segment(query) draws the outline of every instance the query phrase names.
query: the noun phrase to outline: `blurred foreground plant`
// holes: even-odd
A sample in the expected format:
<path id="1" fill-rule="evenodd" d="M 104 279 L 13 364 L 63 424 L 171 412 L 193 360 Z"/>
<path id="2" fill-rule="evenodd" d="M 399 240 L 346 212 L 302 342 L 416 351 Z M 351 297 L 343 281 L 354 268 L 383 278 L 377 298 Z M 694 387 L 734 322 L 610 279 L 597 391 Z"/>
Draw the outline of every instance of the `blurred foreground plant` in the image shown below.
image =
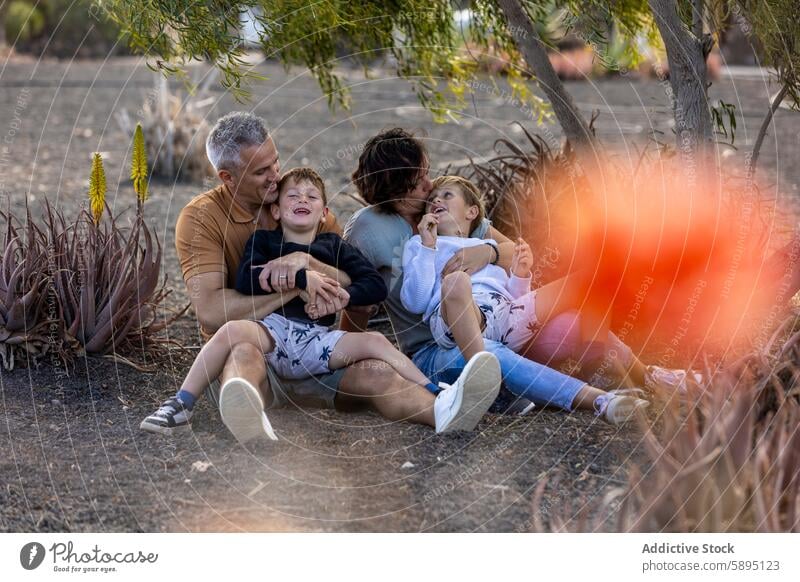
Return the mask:
<path id="1" fill-rule="evenodd" d="M 611 490 L 600 503 L 586 503 L 577 511 L 564 507 L 550 512 L 547 524 L 534 508 L 534 527 L 540 531 L 590 531 L 606 529 L 622 532 L 800 532 L 800 369 L 797 364 L 800 333 L 794 333 L 771 355 L 765 350 L 754 352 L 728 366 L 703 388 L 697 396 L 680 405 L 674 398 L 660 412 L 652 428 L 645 427 L 642 440 L 646 463 L 630 468 L 627 485 Z M 543 481 L 537 488 L 533 508 L 541 507 L 547 482 Z"/>

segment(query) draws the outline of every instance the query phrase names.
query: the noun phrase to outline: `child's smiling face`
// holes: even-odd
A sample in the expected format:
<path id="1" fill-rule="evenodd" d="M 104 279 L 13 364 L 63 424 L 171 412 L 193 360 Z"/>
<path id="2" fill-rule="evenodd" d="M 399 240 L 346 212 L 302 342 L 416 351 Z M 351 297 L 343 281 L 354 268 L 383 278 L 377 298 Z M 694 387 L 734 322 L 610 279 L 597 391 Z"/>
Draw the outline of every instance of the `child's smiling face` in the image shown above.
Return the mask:
<path id="1" fill-rule="evenodd" d="M 468 204 L 460 187 L 455 184 L 446 184 L 433 190 L 427 200 L 427 212 L 435 215 L 439 220 L 437 231 L 440 235 L 465 237 L 469 236 L 471 223 L 478 216 L 479 208 Z"/>
<path id="2" fill-rule="evenodd" d="M 325 220 L 328 210 L 321 192 L 311 181 L 302 179 L 296 182 L 291 178 L 283 187 L 279 194 L 277 203 L 272 206 L 272 213 L 275 220 L 280 222 L 284 229 L 288 228 L 293 231 L 305 231 L 316 228 Z"/>

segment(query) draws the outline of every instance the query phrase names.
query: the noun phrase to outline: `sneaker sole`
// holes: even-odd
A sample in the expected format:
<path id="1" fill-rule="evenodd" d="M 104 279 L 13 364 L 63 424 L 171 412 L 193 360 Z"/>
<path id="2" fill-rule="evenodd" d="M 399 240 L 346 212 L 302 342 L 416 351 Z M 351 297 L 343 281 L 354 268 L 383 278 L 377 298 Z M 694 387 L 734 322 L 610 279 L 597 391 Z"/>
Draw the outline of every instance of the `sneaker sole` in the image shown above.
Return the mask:
<path id="1" fill-rule="evenodd" d="M 226 382 L 220 391 L 219 399 L 220 411 L 223 422 L 240 443 L 244 444 L 259 438 L 267 437 L 272 440 L 278 440 L 263 409 L 263 401 L 257 389 L 245 379 L 235 378 Z"/>
<path id="2" fill-rule="evenodd" d="M 494 355 L 484 352 L 472 358 L 462 372 L 465 376 L 463 392 L 458 414 L 453 419 L 441 432 L 442 434 L 454 431 L 472 431 L 487 411 L 496 398 L 500 389 L 501 377 L 499 363 Z M 490 386 L 490 390 L 486 390 L 486 386 Z"/>
<path id="3" fill-rule="evenodd" d="M 191 424 L 181 425 L 183 426 L 168 427 L 160 426 L 148 423 L 144 420 L 139 426 L 140 430 L 149 433 L 170 436 L 187 432 L 191 429 Z"/>

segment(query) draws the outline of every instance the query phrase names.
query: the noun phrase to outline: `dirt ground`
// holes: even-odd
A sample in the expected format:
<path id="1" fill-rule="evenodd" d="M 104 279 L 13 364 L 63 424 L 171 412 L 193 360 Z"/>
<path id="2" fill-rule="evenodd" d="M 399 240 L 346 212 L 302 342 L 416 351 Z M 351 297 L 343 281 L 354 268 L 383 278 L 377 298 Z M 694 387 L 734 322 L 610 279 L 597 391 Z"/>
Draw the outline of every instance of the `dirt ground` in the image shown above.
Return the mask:
<path id="1" fill-rule="evenodd" d="M 430 428 L 387 422 L 374 413 L 284 409 L 270 415 L 282 440 L 245 449 L 236 443 L 208 402 L 199 403 L 191 434 L 172 439 L 141 433 L 137 424 L 178 386 L 200 343 L 196 322 L 191 311 L 168 329 L 168 337 L 187 347 L 165 349 L 155 362 L 138 353 L 129 357 L 153 370 L 145 373 L 105 358 L 80 359 L 68 376 L 47 367 L 0 372 L 0 531 L 529 531 L 535 512 L 545 516 L 551 507 L 567 504 L 574 512 L 602 496 L 625 481 L 625 465 L 639 456 L 639 437 L 634 429 L 616 430 L 595 421 L 591 414 L 538 410 L 523 419 L 489 414 L 474 433 L 438 438 Z M 127 175 L 130 137 L 120 131 L 114 115 L 125 107 L 133 116 L 152 95 L 154 74 L 136 59 L 60 62 L 14 57 L 0 67 L 0 147 L 0 206 L 20 212 L 26 197 L 35 210 L 45 196 L 70 212 L 84 204 L 91 152 L 103 151 L 111 199 L 117 208 L 129 207 L 134 198 Z M 354 109 L 350 116 L 330 113 L 324 98 L 306 72 L 269 64 L 259 67 L 270 79 L 257 86 L 251 106 L 271 122 L 285 168 L 308 163 L 320 169 L 335 196 L 332 205 L 343 222 L 357 206 L 346 185 L 362 143 L 381 128 L 393 125 L 426 129 L 435 168 L 489 154 L 497 137 L 522 138 L 509 122 L 523 118 L 521 112 L 501 96 L 478 89 L 469 114 L 460 124 L 433 125 L 406 83 L 380 72 L 368 84 L 352 71 Z M 607 142 L 644 145 L 652 129 L 668 133 L 671 119 L 663 86 L 655 81 L 618 79 L 568 84 L 583 110 L 599 109 L 598 133 Z M 155 182 L 145 211 L 165 246 L 164 270 L 174 291 L 168 303 L 176 308 L 187 302 L 174 249 L 174 226 L 178 212 L 190 198 L 207 188 L 200 184 Z M 783 197 L 795 194 L 800 178 L 797 160 L 800 114 L 781 110 L 762 153 L 763 170 Z M 741 115 L 737 145 L 752 143 L 772 89 L 761 77 L 746 75 L 715 82 L 712 95 L 736 104 Z M 211 122 L 221 114 L 242 107 L 218 89 L 206 114 Z M 532 507 L 532 492 L 543 478 L 551 479 L 543 507 Z M 555 124 L 538 129 L 558 136 Z"/>

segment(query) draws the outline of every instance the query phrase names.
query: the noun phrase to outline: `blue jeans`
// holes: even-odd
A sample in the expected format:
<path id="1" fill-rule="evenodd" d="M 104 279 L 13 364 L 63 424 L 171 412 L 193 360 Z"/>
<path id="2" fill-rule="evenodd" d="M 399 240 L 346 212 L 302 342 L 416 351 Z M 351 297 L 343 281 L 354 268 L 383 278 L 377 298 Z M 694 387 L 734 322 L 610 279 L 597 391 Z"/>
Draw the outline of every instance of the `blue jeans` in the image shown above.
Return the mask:
<path id="1" fill-rule="evenodd" d="M 559 372 L 539 362 L 556 365 L 568 358 L 580 359 L 582 355 L 579 336 L 580 315 L 575 311 L 567 311 L 549 320 L 539 332 L 528 350 L 525 357 L 515 353 L 500 343 L 485 340 L 485 349 L 498 358 L 505 387 L 516 396 L 527 398 L 539 405 L 556 406 L 570 411 L 575 397 L 586 382 Z M 412 357 L 414 364 L 435 383 L 441 381 L 452 384 L 464 368 L 465 362 L 458 348 L 445 349 L 432 342 L 415 353 Z M 629 347 L 613 334 L 609 334 L 603 366 L 599 371 L 603 374 L 613 375 L 615 371 L 626 370 L 630 365 L 633 355 Z"/>
<path id="2" fill-rule="evenodd" d="M 486 350 L 492 353 L 498 358 L 505 387 L 516 396 L 525 397 L 539 405 L 547 405 L 556 406 L 566 410 L 572 410 L 572 404 L 577 394 L 586 383 L 519 355 L 500 343 L 486 340 L 485 345 Z M 458 348 L 444 349 L 432 342 L 415 353 L 412 359 L 415 365 L 435 383 L 442 382 L 453 383 L 465 366 L 465 361 Z"/>

